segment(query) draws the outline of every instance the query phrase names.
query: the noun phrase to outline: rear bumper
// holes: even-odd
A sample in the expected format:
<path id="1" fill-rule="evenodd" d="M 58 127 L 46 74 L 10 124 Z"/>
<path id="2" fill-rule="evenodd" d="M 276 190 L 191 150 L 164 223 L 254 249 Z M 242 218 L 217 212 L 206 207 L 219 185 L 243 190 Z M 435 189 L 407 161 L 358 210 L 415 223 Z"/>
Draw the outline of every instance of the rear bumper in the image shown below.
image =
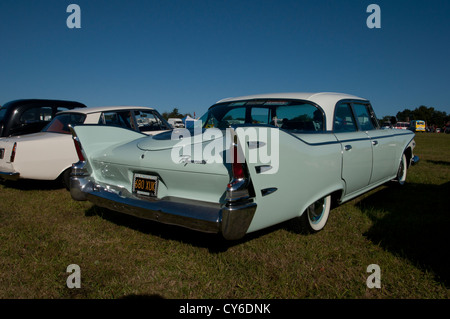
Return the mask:
<path id="1" fill-rule="evenodd" d="M 160 199 L 147 198 L 143 199 L 132 194 L 125 189 L 116 187 L 109 185 L 101 185 L 95 183 L 85 176 L 76 176 L 72 175 L 70 189 L 73 200 L 87 200 L 98 206 L 145 219 L 156 221 L 167 224 L 175 225 L 207 233 L 220 233 L 226 240 L 234 240 L 242 238 L 247 232 L 256 210 L 256 204 L 251 199 L 229 202 L 225 204 L 213 203 L 181 198 L 167 197 Z"/>
<path id="2" fill-rule="evenodd" d="M 9 180 L 17 181 L 20 177 L 20 173 L 16 172 L 10 172 L 0 171 L 0 179 Z"/>

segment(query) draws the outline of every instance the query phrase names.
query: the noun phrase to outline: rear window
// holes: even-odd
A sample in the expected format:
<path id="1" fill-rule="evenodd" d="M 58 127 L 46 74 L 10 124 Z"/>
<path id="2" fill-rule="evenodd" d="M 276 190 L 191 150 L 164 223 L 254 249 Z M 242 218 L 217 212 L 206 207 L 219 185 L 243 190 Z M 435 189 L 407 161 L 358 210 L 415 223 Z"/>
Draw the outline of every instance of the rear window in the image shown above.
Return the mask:
<path id="1" fill-rule="evenodd" d="M 56 116 L 42 131 L 47 132 L 69 134 L 71 133 L 68 125 L 74 126 L 78 124 L 82 124 L 86 116 L 84 114 L 72 113 L 61 114 Z"/>
<path id="2" fill-rule="evenodd" d="M 52 115 L 53 111 L 51 107 L 33 107 L 23 112 L 21 116 L 20 117 L 19 122 L 22 124 L 30 124 L 42 122 L 50 122 L 52 119 Z"/>
<path id="3" fill-rule="evenodd" d="M 152 111 L 142 110 L 135 110 L 134 112 L 139 131 L 142 132 L 156 131 L 163 130 L 167 130 L 171 129 L 167 122 L 166 122 L 156 113 Z M 181 119 L 175 122 L 178 122 L 182 123 Z"/>

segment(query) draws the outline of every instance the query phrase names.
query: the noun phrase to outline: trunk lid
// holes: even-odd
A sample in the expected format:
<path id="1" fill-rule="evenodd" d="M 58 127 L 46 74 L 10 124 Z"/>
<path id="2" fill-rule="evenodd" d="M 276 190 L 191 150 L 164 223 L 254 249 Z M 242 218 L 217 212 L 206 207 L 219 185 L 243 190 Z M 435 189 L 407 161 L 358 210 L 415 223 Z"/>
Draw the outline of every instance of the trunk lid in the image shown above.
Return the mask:
<path id="1" fill-rule="evenodd" d="M 206 130 L 196 129 L 174 129 L 173 131 L 169 131 L 165 132 L 155 135 L 150 138 L 146 138 L 141 140 L 138 144 L 138 146 L 141 150 L 150 151 L 166 150 L 175 147 L 182 147 L 190 145 L 198 144 L 214 140 L 216 137 L 210 134 L 203 134 Z"/>

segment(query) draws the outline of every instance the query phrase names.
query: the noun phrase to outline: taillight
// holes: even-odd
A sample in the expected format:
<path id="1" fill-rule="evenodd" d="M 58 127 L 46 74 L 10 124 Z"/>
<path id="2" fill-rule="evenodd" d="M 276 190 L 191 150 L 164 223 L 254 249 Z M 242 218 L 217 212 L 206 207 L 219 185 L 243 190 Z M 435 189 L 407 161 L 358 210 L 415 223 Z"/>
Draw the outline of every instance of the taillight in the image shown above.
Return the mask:
<path id="1" fill-rule="evenodd" d="M 250 178 L 247 169 L 244 156 L 240 151 L 238 143 L 237 134 L 234 137 L 234 142 L 231 147 L 231 151 L 233 152 L 232 157 L 233 159 L 231 165 L 231 181 L 227 185 L 226 200 L 226 204 L 228 208 L 234 205 L 240 205 L 244 203 L 248 203 L 250 200 Z"/>
<path id="2" fill-rule="evenodd" d="M 77 136 L 73 136 L 73 139 L 75 147 L 79 161 L 85 161 L 84 155 L 83 155 L 82 151 L 82 147 L 80 142 Z"/>
<path id="3" fill-rule="evenodd" d="M 235 143 L 233 147 L 233 157 L 232 170 L 233 178 L 236 179 L 241 179 L 245 178 L 245 174 L 244 167 L 243 163 L 240 163 L 239 161 L 237 144 Z"/>
<path id="4" fill-rule="evenodd" d="M 242 180 L 246 179 L 245 165 L 243 160 L 241 160 L 241 157 L 239 153 L 237 139 L 237 135 L 235 135 L 234 138 L 234 142 L 232 146 L 233 158 L 231 165 L 231 170 L 232 174 L 230 183 L 227 185 L 229 189 L 234 188 L 239 181 L 244 181 Z"/>
<path id="5" fill-rule="evenodd" d="M 13 146 L 10 158 L 10 162 L 14 162 L 15 156 L 16 155 L 17 143 L 15 142 Z"/>

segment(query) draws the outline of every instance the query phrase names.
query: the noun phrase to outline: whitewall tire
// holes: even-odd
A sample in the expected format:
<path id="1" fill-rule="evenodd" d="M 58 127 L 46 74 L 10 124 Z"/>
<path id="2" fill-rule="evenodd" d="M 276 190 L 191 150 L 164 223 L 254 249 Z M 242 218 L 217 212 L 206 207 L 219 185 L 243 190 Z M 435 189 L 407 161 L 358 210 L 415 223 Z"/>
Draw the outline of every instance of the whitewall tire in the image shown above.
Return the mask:
<path id="1" fill-rule="evenodd" d="M 300 218 L 301 218 L 302 227 L 306 232 L 313 233 L 320 231 L 324 228 L 328 220 L 331 207 L 331 195 L 328 195 L 313 203 L 305 210 Z"/>

